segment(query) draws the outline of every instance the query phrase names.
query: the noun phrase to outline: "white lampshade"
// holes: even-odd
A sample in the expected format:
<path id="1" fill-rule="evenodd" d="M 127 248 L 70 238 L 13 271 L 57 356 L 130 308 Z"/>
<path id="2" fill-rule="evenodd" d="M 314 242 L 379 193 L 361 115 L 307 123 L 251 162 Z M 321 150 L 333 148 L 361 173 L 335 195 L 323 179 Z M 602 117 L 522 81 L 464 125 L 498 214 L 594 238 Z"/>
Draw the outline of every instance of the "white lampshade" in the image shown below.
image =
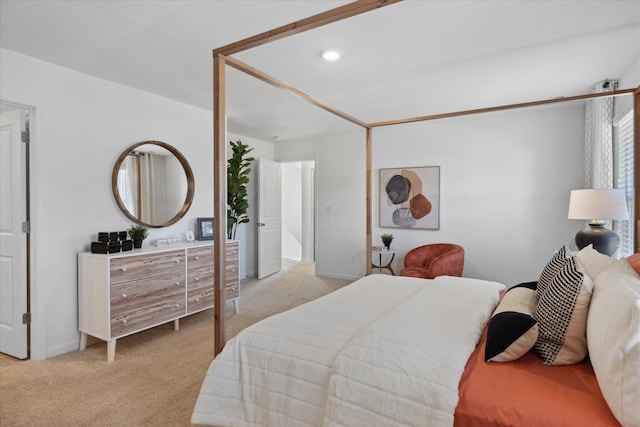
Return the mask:
<path id="1" fill-rule="evenodd" d="M 628 214 L 624 191 L 620 189 L 584 189 L 580 190 L 571 190 L 568 215 L 568 219 L 595 220 L 628 220 Z"/>

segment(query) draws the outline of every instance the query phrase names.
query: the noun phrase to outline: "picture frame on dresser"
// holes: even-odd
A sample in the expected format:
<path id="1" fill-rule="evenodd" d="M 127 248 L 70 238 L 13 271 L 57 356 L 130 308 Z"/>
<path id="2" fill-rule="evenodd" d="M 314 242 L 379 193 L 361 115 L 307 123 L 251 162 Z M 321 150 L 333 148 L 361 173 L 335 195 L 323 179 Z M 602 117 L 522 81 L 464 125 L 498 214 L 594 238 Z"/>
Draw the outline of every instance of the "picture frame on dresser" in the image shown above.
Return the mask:
<path id="1" fill-rule="evenodd" d="M 214 240 L 213 224 L 213 220 L 214 221 L 213 217 L 202 217 L 197 219 L 197 240 Z"/>

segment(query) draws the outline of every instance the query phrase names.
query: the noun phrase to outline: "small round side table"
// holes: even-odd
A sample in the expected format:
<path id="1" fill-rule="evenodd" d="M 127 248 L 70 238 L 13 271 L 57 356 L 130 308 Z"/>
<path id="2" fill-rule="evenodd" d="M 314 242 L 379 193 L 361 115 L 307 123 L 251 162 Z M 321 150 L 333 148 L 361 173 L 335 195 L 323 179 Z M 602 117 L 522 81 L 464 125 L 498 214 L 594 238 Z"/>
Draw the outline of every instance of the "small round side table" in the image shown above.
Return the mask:
<path id="1" fill-rule="evenodd" d="M 391 274 L 395 276 L 395 274 L 391 266 L 397 252 L 398 251 L 392 250 L 382 250 L 372 249 L 372 253 L 374 257 L 372 259 L 378 254 L 378 261 L 379 261 L 377 265 L 372 261 L 372 268 L 377 268 L 379 274 L 384 269 L 389 270 Z M 391 256 L 387 263 L 383 265 L 383 254 L 390 254 Z"/>

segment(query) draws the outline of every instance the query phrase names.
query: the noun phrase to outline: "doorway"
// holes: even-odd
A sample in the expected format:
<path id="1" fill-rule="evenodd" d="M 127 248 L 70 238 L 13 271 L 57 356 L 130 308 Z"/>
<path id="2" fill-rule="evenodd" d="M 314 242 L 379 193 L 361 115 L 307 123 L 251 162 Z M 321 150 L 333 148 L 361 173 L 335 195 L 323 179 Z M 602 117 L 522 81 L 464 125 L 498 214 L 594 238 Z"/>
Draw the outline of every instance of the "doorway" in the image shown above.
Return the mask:
<path id="1" fill-rule="evenodd" d="M 314 159 L 306 161 L 281 161 L 282 169 L 282 256 L 283 260 L 311 262 L 315 262 L 316 220 L 316 207 L 315 181 L 316 163 Z"/>
<path id="2" fill-rule="evenodd" d="M 29 306 L 30 294 L 29 290 L 30 252 L 29 162 L 30 122 L 32 118 L 32 108 L 24 106 L 0 101 L 0 198 L 1 202 L 0 215 L 0 352 L 21 359 L 30 358 L 30 320 Z"/>

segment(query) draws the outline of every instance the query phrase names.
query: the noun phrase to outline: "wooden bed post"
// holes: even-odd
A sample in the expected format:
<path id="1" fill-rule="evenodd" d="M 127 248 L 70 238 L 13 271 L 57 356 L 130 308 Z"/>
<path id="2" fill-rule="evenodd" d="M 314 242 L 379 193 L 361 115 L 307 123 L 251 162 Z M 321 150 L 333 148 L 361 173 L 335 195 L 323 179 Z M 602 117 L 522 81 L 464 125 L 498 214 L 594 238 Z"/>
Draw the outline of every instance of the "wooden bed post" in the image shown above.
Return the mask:
<path id="1" fill-rule="evenodd" d="M 214 353 L 216 357 L 222 350 L 226 343 L 225 310 L 224 285 L 226 281 L 226 240 L 227 232 L 226 197 L 226 140 L 225 59 L 219 55 L 213 55 L 213 96 L 214 100 L 213 123 L 213 152 L 214 174 L 214 246 Z"/>
<path id="2" fill-rule="evenodd" d="M 372 161 L 372 128 L 367 126 L 366 131 L 366 255 L 365 259 L 366 265 L 366 275 L 370 275 L 372 271 L 372 254 L 371 250 L 372 246 L 372 210 L 371 206 L 372 200 L 371 176 L 372 170 L 371 171 Z"/>
<path id="3" fill-rule="evenodd" d="M 632 224 L 634 230 L 635 242 L 635 252 L 640 254 L 640 197 L 638 196 L 640 188 L 640 86 L 638 86 L 634 93 L 634 100 L 633 105 L 634 113 L 633 117 L 634 133 L 634 214 L 635 224 Z"/>

